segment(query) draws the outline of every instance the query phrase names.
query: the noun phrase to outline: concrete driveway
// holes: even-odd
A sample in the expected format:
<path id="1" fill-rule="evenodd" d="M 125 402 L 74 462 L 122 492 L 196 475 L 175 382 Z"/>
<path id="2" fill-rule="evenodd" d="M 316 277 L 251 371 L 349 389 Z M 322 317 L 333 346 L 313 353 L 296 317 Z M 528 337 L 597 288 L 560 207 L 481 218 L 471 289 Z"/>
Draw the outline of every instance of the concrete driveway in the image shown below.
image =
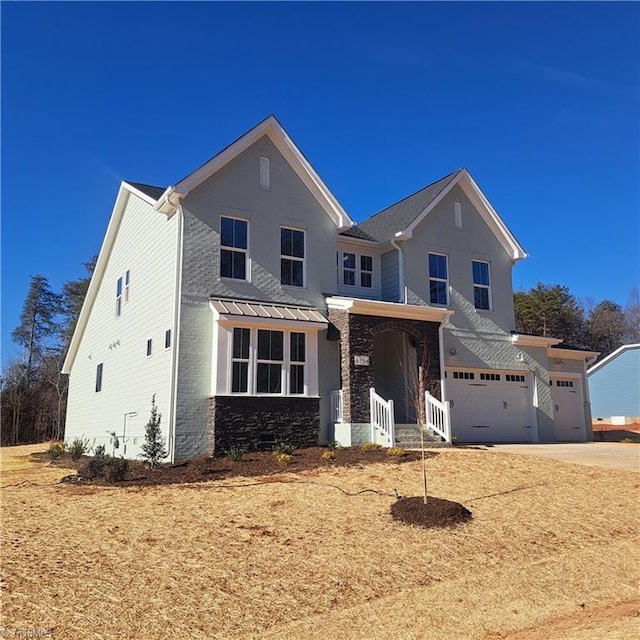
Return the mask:
<path id="1" fill-rule="evenodd" d="M 489 446 L 490 450 L 532 455 L 544 457 L 591 466 L 601 467 L 622 470 L 640 472 L 640 444 L 633 443 L 590 442 L 586 443 L 523 444 L 497 444 Z"/>

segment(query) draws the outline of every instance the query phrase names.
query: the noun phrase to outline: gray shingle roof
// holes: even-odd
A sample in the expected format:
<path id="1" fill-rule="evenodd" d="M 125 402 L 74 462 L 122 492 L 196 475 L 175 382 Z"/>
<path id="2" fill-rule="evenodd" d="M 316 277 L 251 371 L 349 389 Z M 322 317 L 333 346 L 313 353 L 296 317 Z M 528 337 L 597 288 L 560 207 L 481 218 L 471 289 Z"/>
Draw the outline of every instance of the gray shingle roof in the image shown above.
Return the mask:
<path id="1" fill-rule="evenodd" d="M 343 235 L 383 242 L 393 238 L 395 233 L 407 229 L 418 216 L 458 175 L 464 169 L 459 169 L 385 209 L 375 214 L 366 220 L 347 231 Z"/>
<path id="2" fill-rule="evenodd" d="M 158 200 L 166 190 L 166 188 L 163 188 L 130 181 L 124 181 L 128 184 L 152 198 Z"/>

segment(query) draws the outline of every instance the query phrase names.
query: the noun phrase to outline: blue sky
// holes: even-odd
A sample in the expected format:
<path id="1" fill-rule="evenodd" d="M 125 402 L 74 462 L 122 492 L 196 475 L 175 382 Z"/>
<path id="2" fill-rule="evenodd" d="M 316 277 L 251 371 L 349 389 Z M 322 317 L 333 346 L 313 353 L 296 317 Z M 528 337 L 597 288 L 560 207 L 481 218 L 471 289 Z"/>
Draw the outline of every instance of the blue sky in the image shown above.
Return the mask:
<path id="1" fill-rule="evenodd" d="M 98 251 L 121 179 L 166 186 L 174 183 L 268 115 L 275 114 L 353 219 L 358 221 L 462 166 L 466 166 L 531 257 L 514 267 L 514 287 L 527 289 L 539 282 L 567 285 L 576 298 L 611 299 L 624 305 L 639 279 L 640 125 L 640 6 L 636 3 L 253 3 L 3 2 L 1 6 L 1 59 L 2 361 L 15 350 L 10 341 L 32 274 L 46 274 L 54 288 L 83 274 L 82 263 Z"/>

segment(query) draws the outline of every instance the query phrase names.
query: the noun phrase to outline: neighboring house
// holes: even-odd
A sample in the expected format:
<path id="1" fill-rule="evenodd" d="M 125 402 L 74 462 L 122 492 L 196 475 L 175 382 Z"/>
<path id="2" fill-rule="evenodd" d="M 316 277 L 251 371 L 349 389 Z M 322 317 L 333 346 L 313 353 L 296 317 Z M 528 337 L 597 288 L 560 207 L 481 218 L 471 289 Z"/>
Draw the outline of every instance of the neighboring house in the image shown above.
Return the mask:
<path id="1" fill-rule="evenodd" d="M 592 413 L 594 420 L 606 421 L 615 424 L 624 424 L 636 422 L 640 422 L 640 344 L 630 344 L 622 346 L 587 370 L 589 387 L 592 401 Z"/>
<path id="2" fill-rule="evenodd" d="M 428 402 L 442 436 L 468 442 L 586 440 L 592 437 L 585 363 L 597 354 L 560 347 L 557 339 L 516 334 L 511 270 L 526 254 L 467 171 L 461 168 L 356 226 L 275 118 L 270 116 L 178 183 L 166 189 L 130 182 L 121 184 L 94 273 L 62 371 L 70 374 L 66 439 L 83 436 L 97 443 L 110 443 L 110 452 L 137 457 L 155 394 L 171 461 L 235 447 L 267 447 L 282 440 L 301 447 L 337 439 L 344 445 L 375 439 L 389 445 L 395 441 L 394 426 L 416 423 L 416 408 L 406 385 L 422 364 L 428 389 L 446 403 Z"/>

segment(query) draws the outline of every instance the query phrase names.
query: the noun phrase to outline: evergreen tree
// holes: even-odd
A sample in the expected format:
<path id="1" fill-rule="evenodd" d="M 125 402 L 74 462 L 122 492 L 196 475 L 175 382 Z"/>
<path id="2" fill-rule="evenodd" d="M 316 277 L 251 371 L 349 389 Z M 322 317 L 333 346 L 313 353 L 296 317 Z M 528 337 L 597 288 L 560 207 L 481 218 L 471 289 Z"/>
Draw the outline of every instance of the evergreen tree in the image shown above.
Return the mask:
<path id="1" fill-rule="evenodd" d="M 161 415 L 158 411 L 155 401 L 155 393 L 152 398 L 152 407 L 149 421 L 145 427 L 145 443 L 141 446 L 142 452 L 141 456 L 146 463 L 153 469 L 164 458 L 168 455 L 162 436 L 161 425 Z"/>
<path id="2" fill-rule="evenodd" d="M 98 255 L 94 255 L 91 259 L 83 264 L 87 274 L 86 276 L 81 278 L 64 283 L 62 290 L 62 311 L 64 319 L 64 325 L 62 329 L 62 339 L 66 350 L 71 340 L 77 322 L 96 264 Z"/>
<path id="3" fill-rule="evenodd" d="M 515 293 L 514 299 L 516 318 L 516 327 L 519 332 L 536 335 L 563 339 L 566 344 L 574 346 L 585 346 L 586 329 L 583 311 L 566 286 L 537 283 L 529 292 L 520 291 Z"/>
<path id="4" fill-rule="evenodd" d="M 36 275 L 31 277 L 29 290 L 20 315 L 20 324 L 11 334 L 14 342 L 24 348 L 26 368 L 25 375 L 27 385 L 30 385 L 32 370 L 35 362 L 44 354 L 47 349 L 54 350 L 59 348 L 58 337 L 60 329 L 59 316 L 62 310 L 60 295 L 51 290 L 48 280 L 45 276 Z"/>

